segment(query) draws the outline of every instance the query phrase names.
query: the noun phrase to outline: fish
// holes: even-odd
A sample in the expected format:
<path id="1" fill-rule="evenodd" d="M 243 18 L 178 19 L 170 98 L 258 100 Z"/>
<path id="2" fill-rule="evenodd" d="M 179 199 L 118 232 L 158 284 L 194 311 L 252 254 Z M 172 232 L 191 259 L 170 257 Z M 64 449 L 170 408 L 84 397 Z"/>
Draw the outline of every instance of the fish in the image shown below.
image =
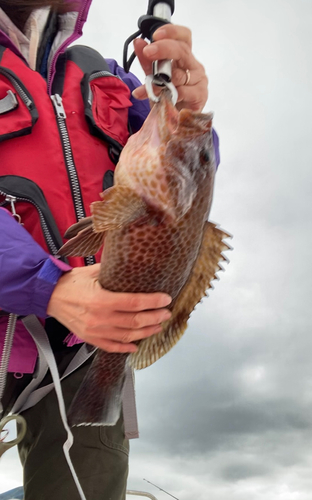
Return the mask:
<path id="1" fill-rule="evenodd" d="M 130 137 L 122 152 L 114 173 L 114 185 L 100 194 L 101 200 L 91 203 L 91 216 L 83 219 L 69 228 L 65 235 L 69 239 L 59 252 L 60 256 L 86 256 L 95 254 L 103 247 L 98 281 L 103 288 L 111 291 L 136 293 L 163 292 L 173 297 L 169 308 L 172 314 L 171 318 L 163 323 L 161 332 L 137 342 L 137 352 L 129 354 L 111 353 L 98 349 L 91 366 L 77 393 L 69 410 L 68 417 L 70 425 L 115 425 L 120 415 L 122 400 L 122 392 L 126 366 L 138 369 L 146 368 L 170 351 L 186 330 L 189 317 L 195 307 L 213 286 L 211 282 L 218 277 L 216 273 L 223 269 L 221 262 L 227 259 L 223 252 L 231 248 L 225 240 L 232 236 L 208 219 L 212 202 L 216 165 L 212 134 L 212 113 L 197 113 L 187 109 L 178 110 L 172 105 L 170 92 L 163 90 L 159 102 L 154 105 L 140 131 Z"/>

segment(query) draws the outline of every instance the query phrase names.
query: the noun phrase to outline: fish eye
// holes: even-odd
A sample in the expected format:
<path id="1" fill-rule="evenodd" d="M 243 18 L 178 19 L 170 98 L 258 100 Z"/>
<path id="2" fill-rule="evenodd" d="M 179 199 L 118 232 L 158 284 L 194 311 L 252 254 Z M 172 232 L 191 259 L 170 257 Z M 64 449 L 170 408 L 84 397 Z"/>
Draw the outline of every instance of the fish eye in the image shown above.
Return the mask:
<path id="1" fill-rule="evenodd" d="M 200 155 L 200 159 L 202 163 L 208 163 L 210 161 L 210 157 L 209 152 L 207 149 L 203 149 L 202 151 L 201 149 Z"/>

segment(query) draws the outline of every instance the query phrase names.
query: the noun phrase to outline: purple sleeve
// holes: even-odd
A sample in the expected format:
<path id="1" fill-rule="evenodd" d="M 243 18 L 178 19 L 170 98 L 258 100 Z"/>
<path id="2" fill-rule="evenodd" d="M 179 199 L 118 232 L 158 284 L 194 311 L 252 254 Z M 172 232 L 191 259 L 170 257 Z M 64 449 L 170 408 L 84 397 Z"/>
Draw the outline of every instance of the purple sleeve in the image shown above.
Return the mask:
<path id="1" fill-rule="evenodd" d="M 142 100 L 135 99 L 131 94 L 131 101 L 133 105 L 129 110 L 129 120 L 131 128 L 133 133 L 137 132 L 141 127 L 147 116 L 150 110 L 149 99 Z M 136 76 L 131 73 L 126 73 L 124 69 L 118 65 L 116 61 L 112 59 L 105 59 L 108 64 L 111 72 L 112 73 L 118 76 L 126 83 L 129 88 L 131 92 L 136 88 L 141 85 L 140 81 Z M 220 162 L 219 141 L 217 133 L 213 129 L 213 142 L 215 151 L 216 165 L 218 167 Z"/>
<path id="2" fill-rule="evenodd" d="M 56 259 L 45 252 L 22 226 L 16 222 L 9 212 L 0 208 L 0 308 L 8 312 L 23 315 L 34 314 L 42 318 L 47 316 L 46 311 L 49 300 L 56 284 L 63 272 L 70 270 L 71 267 Z"/>

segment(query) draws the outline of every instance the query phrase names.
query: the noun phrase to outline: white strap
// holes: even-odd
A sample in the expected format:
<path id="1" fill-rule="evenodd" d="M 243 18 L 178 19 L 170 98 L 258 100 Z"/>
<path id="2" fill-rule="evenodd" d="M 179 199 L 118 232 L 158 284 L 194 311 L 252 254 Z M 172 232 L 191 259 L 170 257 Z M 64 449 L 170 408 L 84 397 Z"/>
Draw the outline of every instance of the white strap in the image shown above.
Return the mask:
<path id="1" fill-rule="evenodd" d="M 19 413 L 33 407 L 55 387 L 53 382 L 43 387 L 37 388 L 42 381 L 48 370 L 48 365 L 46 359 L 45 354 L 39 352 L 39 359 L 37 369 L 33 379 L 22 392 L 14 404 L 10 413 Z M 136 404 L 134 381 L 134 374 L 133 369 L 128 366 L 126 371 L 122 397 L 123 412 L 125 435 L 126 439 L 134 439 L 139 437 Z M 60 379 L 61 381 L 76 370 L 88 359 L 95 353 L 96 349 L 84 343 L 71 361 Z"/>
<path id="2" fill-rule="evenodd" d="M 42 381 L 48 370 L 48 366 L 45 353 L 39 351 L 39 359 L 37 369 L 33 379 L 22 392 L 14 404 L 10 413 L 19 413 L 33 407 L 55 387 L 53 382 L 43 387 L 37 388 Z M 127 365 L 122 397 L 122 408 L 123 412 L 125 437 L 129 439 L 139 438 L 134 381 L 134 373 L 132 368 Z M 71 361 L 60 379 L 61 381 L 77 369 L 95 353 L 96 349 L 84 343 Z M 29 330 L 29 326 L 28 330 L 34 338 L 33 332 Z"/>
<path id="3" fill-rule="evenodd" d="M 19 396 L 15 402 L 12 408 L 10 413 L 15 414 L 13 413 L 18 413 L 24 410 L 29 408 L 35 404 L 31 405 L 28 404 L 31 394 L 37 392 L 35 390 L 43 380 L 48 370 L 48 365 L 46 360 L 44 356 L 40 355 L 38 359 L 38 364 L 32 380 L 26 387 Z"/>
<path id="4" fill-rule="evenodd" d="M 18 102 L 16 97 L 12 90 L 8 90 L 6 96 L 1 99 L 0 100 L 0 114 L 4 114 L 14 109 L 18 106 Z"/>
<path id="5" fill-rule="evenodd" d="M 46 372 L 45 372 L 42 378 L 37 382 L 38 377 L 29 384 L 21 394 L 14 405 L 12 412 L 19 412 L 24 411 L 32 407 L 40 401 L 44 397 L 55 387 L 53 382 L 43 387 L 36 389 L 43 379 Z M 95 352 L 96 348 L 90 348 L 84 343 L 69 364 L 64 373 L 60 379 L 61 381 L 73 372 L 78 368 Z M 46 357 L 39 354 L 39 363 L 44 364 Z M 47 370 L 48 368 L 47 364 L 46 366 Z"/>
<path id="6" fill-rule="evenodd" d="M 69 451 L 73 443 L 73 436 L 67 422 L 65 405 L 62 393 L 61 385 L 58 371 L 54 356 L 46 333 L 41 323 L 35 315 L 30 315 L 22 320 L 24 325 L 35 341 L 39 352 L 45 356 L 47 363 L 49 367 L 54 384 L 55 390 L 59 405 L 60 415 L 65 429 L 67 433 L 67 439 L 63 446 L 64 454 L 68 465 L 70 469 L 78 491 L 80 496 L 81 500 L 86 500 L 86 499 L 70 457 Z"/>

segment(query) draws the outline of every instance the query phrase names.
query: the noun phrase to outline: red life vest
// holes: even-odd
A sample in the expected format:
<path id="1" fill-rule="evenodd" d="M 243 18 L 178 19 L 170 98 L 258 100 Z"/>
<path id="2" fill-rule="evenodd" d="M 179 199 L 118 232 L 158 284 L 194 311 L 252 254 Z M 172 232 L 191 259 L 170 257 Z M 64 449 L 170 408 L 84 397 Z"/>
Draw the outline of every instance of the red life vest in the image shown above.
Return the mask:
<path id="1" fill-rule="evenodd" d="M 121 150 L 128 138 L 128 110 L 131 105 L 129 88 L 120 78 L 111 74 L 105 60 L 95 50 L 82 46 L 74 46 L 67 50 L 57 61 L 57 72 L 52 87 L 52 96 L 48 95 L 46 81 L 40 74 L 30 69 L 24 61 L 7 48 L 0 47 L 0 205 L 10 207 L 10 196 L 16 200 L 15 207 L 25 227 L 42 247 L 50 253 L 56 253 L 64 241 L 62 237 L 68 227 L 84 216 L 90 215 L 89 203 L 100 199 L 99 193 L 112 184 L 113 172 Z M 84 265 L 84 258 L 69 258 L 71 266 Z"/>

